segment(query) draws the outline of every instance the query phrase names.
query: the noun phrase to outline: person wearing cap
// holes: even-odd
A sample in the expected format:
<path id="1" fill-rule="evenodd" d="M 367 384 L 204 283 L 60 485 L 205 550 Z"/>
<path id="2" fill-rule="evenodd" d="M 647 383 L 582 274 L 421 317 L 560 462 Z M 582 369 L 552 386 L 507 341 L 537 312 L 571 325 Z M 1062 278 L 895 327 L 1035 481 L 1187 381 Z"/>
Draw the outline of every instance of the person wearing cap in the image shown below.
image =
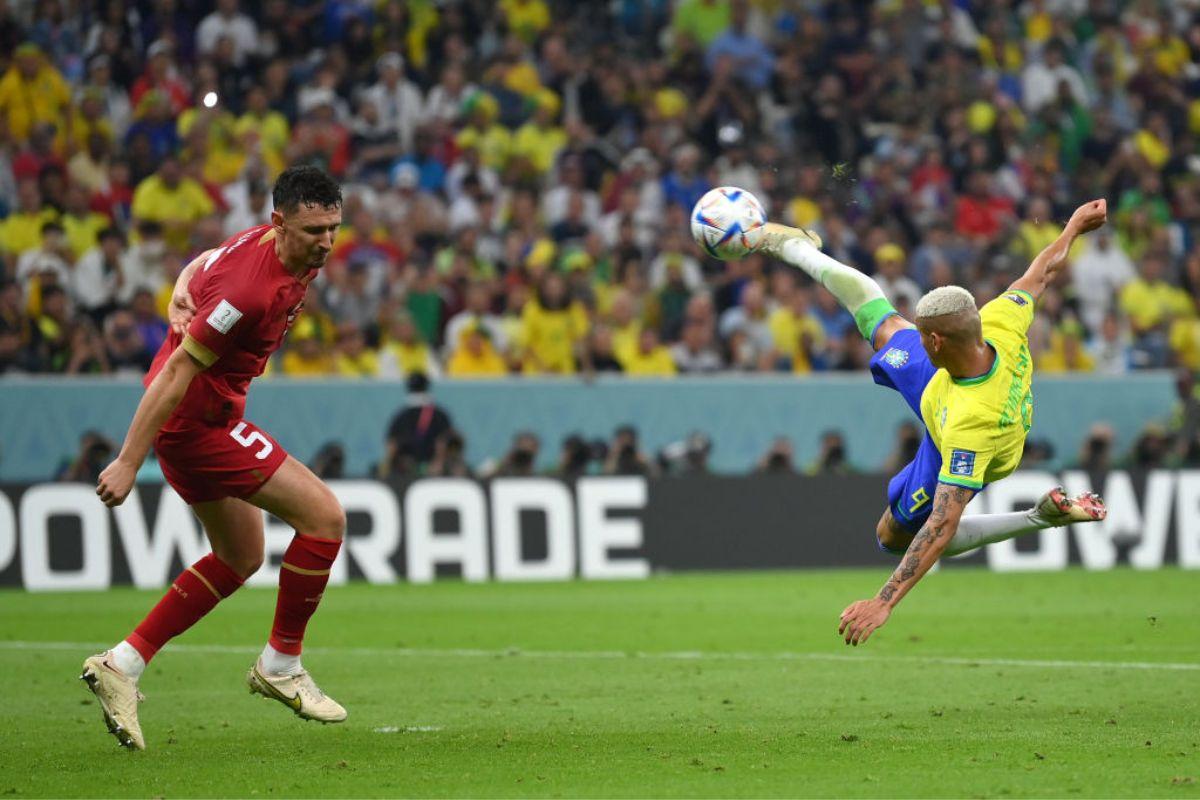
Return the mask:
<path id="1" fill-rule="evenodd" d="M 388 52 L 381 56 L 376 63 L 378 81 L 363 92 L 363 98 L 373 103 L 378 111 L 381 123 L 398 137 L 402 151 L 408 152 L 412 149 L 415 131 L 422 120 L 424 101 L 420 91 L 414 83 L 404 76 L 404 58 L 398 52 Z"/>
<path id="2" fill-rule="evenodd" d="M 319 322 L 309 316 L 306 309 L 305 313 L 298 318 L 288 336 L 287 349 L 282 358 L 281 367 L 282 374 L 292 377 L 318 377 L 330 375 L 335 372 L 334 360 L 323 340 L 321 335 Z"/>
<path id="3" fill-rule="evenodd" d="M 557 94 L 551 90 L 542 88 L 534 96 L 534 110 L 532 118 L 518 129 L 513 140 L 512 156 L 526 160 L 535 175 L 540 176 L 547 174 L 554 165 L 560 152 L 567 144 L 567 134 L 557 121 L 561 107 L 561 102 Z"/>
<path id="4" fill-rule="evenodd" d="M 181 79 L 174 63 L 174 48 L 170 41 L 164 38 L 160 38 L 151 43 L 146 53 L 146 67 L 144 73 L 135 80 L 130 91 L 130 98 L 135 108 L 139 107 L 146 93 L 156 90 L 164 94 L 172 113 L 177 114 L 187 108 L 190 102 L 190 96 L 187 86 Z"/>
<path id="5" fill-rule="evenodd" d="M 880 246 L 875 250 L 874 257 L 876 272 L 874 278 L 888 300 L 894 307 L 904 303 L 911 309 L 915 309 L 916 305 L 923 293 L 918 285 L 905 274 L 906 256 L 905 252 L 899 245 L 889 242 Z"/>
<path id="6" fill-rule="evenodd" d="M 38 45 L 28 41 L 17 48 L 11 65 L 0 80 L 0 119 L 4 123 L 13 142 L 20 146 L 26 142 L 35 126 L 42 124 L 52 124 L 60 134 L 71 135 L 71 94 L 67 83 L 60 72 L 46 59 Z"/>
<path id="7" fill-rule="evenodd" d="M 466 122 L 455 138 L 455 143 L 459 149 L 477 151 L 480 162 L 492 170 L 502 171 L 507 165 L 512 150 L 512 136 L 508 129 L 496 121 L 500 106 L 492 94 L 480 89 L 468 97 L 463 106 L 463 112 Z"/>

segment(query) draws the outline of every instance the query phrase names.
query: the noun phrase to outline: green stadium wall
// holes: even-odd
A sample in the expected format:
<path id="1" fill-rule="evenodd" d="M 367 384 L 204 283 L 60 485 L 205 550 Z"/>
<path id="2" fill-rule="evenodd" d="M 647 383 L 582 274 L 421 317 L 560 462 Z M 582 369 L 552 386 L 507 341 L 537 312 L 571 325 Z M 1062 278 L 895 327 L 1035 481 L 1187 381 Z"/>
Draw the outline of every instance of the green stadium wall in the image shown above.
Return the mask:
<path id="1" fill-rule="evenodd" d="M 589 383 L 570 379 L 531 379 L 469 382 L 441 381 L 432 391 L 466 438 L 468 460 L 474 465 L 507 451 L 514 433 L 528 428 L 541 436 L 540 468 L 554 465 L 563 436 L 576 431 L 587 437 L 609 437 L 616 425 L 636 424 L 647 452 L 701 429 L 714 440 L 710 463 L 716 472 L 743 473 L 751 469 L 776 435 L 791 437 L 799 466 L 814 458 L 822 431 L 838 428 L 845 434 L 851 463 L 864 471 L 878 471 L 894 446 L 896 427 L 912 415 L 896 394 L 873 385 L 865 374 L 796 379 L 785 376 L 745 376 L 659 380 L 599 379 Z M 50 480 L 62 463 L 77 452 L 80 434 L 93 428 L 120 442 L 143 390 L 138 382 L 107 379 L 6 378 L 0 382 L 0 481 L 18 482 Z M 380 456 L 388 422 L 406 400 L 403 384 L 383 381 L 299 381 L 277 378 L 257 381 L 251 391 L 247 416 L 273 434 L 296 457 L 308 461 L 323 443 L 336 440 L 345 447 L 347 476 L 366 475 Z M 1118 453 L 1125 452 L 1147 422 L 1168 422 L 1176 400 L 1172 374 L 1167 371 L 1119 377 L 1043 377 L 1036 379 L 1033 436 L 1049 441 L 1057 453 L 1052 468 L 1072 463 L 1091 424 L 1102 420 L 1116 428 Z"/>

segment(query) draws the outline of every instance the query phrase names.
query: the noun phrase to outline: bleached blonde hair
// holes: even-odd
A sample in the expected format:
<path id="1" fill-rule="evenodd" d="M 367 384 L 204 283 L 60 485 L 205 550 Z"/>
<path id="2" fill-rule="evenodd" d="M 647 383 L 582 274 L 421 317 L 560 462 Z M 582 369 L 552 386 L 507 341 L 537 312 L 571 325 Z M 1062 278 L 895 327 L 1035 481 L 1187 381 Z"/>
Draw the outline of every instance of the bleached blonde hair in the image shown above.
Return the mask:
<path id="1" fill-rule="evenodd" d="M 975 298 L 967 289 L 959 286 L 950 285 L 936 288 L 927 293 L 918 301 L 915 311 L 916 319 L 924 319 L 959 314 L 963 312 L 977 310 Z"/>

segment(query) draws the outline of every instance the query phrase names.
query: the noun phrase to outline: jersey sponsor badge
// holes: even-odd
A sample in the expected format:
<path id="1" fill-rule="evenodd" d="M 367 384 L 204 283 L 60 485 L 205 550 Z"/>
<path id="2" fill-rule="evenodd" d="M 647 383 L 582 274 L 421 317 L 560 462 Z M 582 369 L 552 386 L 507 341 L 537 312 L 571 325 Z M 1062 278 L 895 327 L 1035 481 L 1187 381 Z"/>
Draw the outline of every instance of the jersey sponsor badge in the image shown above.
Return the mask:
<path id="1" fill-rule="evenodd" d="M 959 449 L 954 449 L 951 454 L 949 470 L 949 474 L 968 477 L 973 475 L 976 453 L 972 451 Z"/>
<path id="2" fill-rule="evenodd" d="M 209 325 L 222 334 L 226 334 L 244 314 L 226 300 L 221 300 L 220 302 L 208 317 L 207 321 Z"/>
<path id="3" fill-rule="evenodd" d="M 883 361 L 894 368 L 899 368 L 906 364 L 909 359 L 909 353 L 905 350 L 893 347 L 888 349 L 882 357 Z"/>
<path id="4" fill-rule="evenodd" d="M 1024 306 L 1028 304 L 1028 301 L 1024 295 L 1014 292 L 1005 294 L 1006 298 L 1011 300 L 1019 306 Z"/>

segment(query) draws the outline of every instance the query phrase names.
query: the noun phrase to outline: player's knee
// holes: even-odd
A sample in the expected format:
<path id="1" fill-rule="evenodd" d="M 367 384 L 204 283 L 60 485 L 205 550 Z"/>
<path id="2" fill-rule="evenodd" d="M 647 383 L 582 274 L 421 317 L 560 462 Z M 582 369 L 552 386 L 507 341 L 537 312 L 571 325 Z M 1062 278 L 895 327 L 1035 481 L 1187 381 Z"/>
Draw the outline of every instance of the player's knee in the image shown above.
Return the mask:
<path id="1" fill-rule="evenodd" d="M 260 550 L 256 551 L 252 550 L 234 549 L 213 550 L 216 556 L 236 574 L 244 580 L 255 574 L 262 565 L 264 560 L 264 553 Z"/>
<path id="2" fill-rule="evenodd" d="M 321 504 L 318 517 L 314 522 L 312 533 L 323 538 L 334 539 L 340 539 L 344 538 L 346 527 L 346 515 L 343 507 L 331 491 L 327 491 L 326 496 Z"/>
<path id="3" fill-rule="evenodd" d="M 901 554 L 905 552 L 913 537 L 910 533 L 901 529 L 888 508 L 884 513 L 877 524 L 876 533 L 880 547 L 890 552 Z"/>

